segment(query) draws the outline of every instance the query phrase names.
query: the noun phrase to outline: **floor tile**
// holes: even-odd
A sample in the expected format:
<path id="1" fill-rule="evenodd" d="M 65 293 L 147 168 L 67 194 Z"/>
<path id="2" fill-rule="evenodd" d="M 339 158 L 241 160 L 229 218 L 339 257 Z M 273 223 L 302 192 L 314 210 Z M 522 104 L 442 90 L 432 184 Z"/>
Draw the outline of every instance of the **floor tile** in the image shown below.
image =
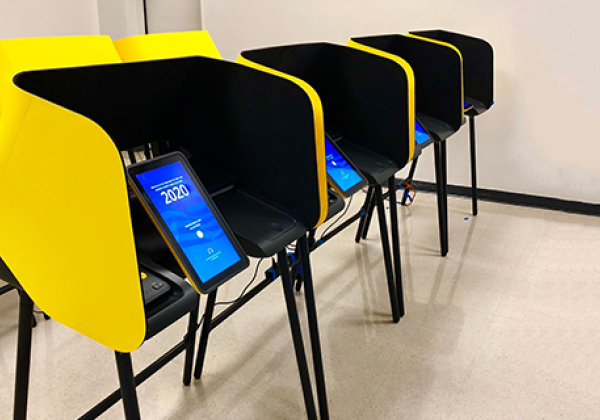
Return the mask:
<path id="1" fill-rule="evenodd" d="M 420 192 L 411 208 L 399 208 L 406 315 L 397 325 L 393 322 L 376 215 L 366 240 L 354 243 L 355 225 L 344 231 L 311 255 L 330 413 L 332 419 L 596 419 L 600 417 L 600 327 L 600 218 L 481 202 L 479 215 L 473 218 L 469 199 L 449 197 L 450 252 L 446 258 L 440 257 L 436 195 Z M 281 283 L 278 279 L 211 333 L 202 377 L 187 387 L 182 385 L 183 354 L 137 388 L 143 419 L 304 419 L 306 413 Z M 30 419 L 75 419 L 119 386 L 113 352 L 63 326 L 37 315 L 39 325 L 33 332 Z M 0 419 L 11 418 L 19 300 L 15 292 L 0 297 Z M 138 372 L 183 338 L 188 322 L 186 317 L 141 346 L 133 355 L 134 368 Z M 235 299 L 249 282 L 257 260 L 251 260 L 251 267 L 219 289 L 218 302 Z M 307 354 L 311 356 L 304 292 L 295 295 Z M 118 403 L 101 418 L 123 420 L 122 403 Z M 360 209 L 364 193 L 354 199 L 349 214 Z M 270 261 L 263 261 L 259 274 L 269 267 Z M 315 374 L 309 362 L 313 388 Z"/>

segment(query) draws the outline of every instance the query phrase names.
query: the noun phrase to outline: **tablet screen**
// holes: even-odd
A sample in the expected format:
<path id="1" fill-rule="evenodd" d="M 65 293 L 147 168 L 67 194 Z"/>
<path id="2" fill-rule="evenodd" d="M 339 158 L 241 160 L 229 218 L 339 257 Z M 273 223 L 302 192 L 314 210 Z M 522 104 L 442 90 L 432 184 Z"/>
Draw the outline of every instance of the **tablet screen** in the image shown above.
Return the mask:
<path id="1" fill-rule="evenodd" d="M 137 180 L 161 217 L 174 238 L 203 283 L 208 281 L 240 261 L 240 257 L 225 232 L 191 179 L 184 167 L 179 161 L 135 175 Z"/>
<path id="2" fill-rule="evenodd" d="M 325 139 L 326 159 L 326 166 L 328 174 L 338 186 L 338 187 L 344 191 L 348 191 L 353 187 L 362 182 L 362 178 L 353 168 L 348 162 L 337 150 L 330 141 L 329 139 Z"/>
<path id="3" fill-rule="evenodd" d="M 415 121 L 415 139 L 417 143 L 418 144 L 422 144 L 430 139 L 429 135 L 427 133 L 418 121 Z"/>

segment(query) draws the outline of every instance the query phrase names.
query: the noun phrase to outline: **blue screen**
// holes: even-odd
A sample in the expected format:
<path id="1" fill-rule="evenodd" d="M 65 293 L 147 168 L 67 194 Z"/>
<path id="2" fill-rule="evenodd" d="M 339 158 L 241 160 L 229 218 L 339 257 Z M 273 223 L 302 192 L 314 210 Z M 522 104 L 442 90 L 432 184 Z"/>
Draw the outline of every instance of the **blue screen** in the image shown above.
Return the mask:
<path id="1" fill-rule="evenodd" d="M 224 231 L 190 178 L 182 163 L 176 162 L 160 168 L 154 169 L 136 176 L 141 185 L 201 280 L 205 283 L 240 260 L 238 254 Z"/>
<path id="2" fill-rule="evenodd" d="M 326 158 L 326 166 L 328 174 L 343 191 L 347 191 L 362 181 L 361 177 L 341 155 L 329 140 L 325 138 Z"/>
<path id="3" fill-rule="evenodd" d="M 424 129 L 417 120 L 416 122 L 415 120 L 415 139 L 418 144 L 421 144 L 429 140 L 430 138 L 429 136 Z"/>

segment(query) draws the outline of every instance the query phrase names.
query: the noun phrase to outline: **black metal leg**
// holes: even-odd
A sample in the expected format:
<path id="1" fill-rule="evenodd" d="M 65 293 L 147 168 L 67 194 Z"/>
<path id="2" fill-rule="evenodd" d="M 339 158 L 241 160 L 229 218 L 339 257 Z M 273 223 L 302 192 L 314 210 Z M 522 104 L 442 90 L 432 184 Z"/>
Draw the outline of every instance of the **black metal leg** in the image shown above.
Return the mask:
<path id="1" fill-rule="evenodd" d="M 19 314 L 18 341 L 16 371 L 15 393 L 14 398 L 14 420 L 25 420 L 27 417 L 28 391 L 30 371 L 32 336 L 33 303 L 29 296 L 23 291 L 19 290 L 20 300 Z"/>
<path id="2" fill-rule="evenodd" d="M 366 211 L 364 222 L 362 229 L 362 239 L 366 239 L 367 237 L 375 207 L 375 194 L 371 195 L 371 199 L 367 208 Z"/>
<path id="3" fill-rule="evenodd" d="M 144 155 L 146 159 L 150 159 L 152 158 L 150 150 L 150 144 L 146 143 L 143 147 L 144 151 Z"/>
<path id="4" fill-rule="evenodd" d="M 305 285 L 305 298 L 306 302 L 312 353 L 319 407 L 320 419 L 325 420 L 329 419 L 328 405 L 327 401 L 325 380 L 321 350 L 317 313 L 310 260 L 308 241 L 304 234 L 298 242 L 302 267 L 302 272 Z"/>
<path id="5" fill-rule="evenodd" d="M 446 257 L 448 250 L 448 235 L 446 215 L 444 207 L 444 185 L 443 169 L 441 161 L 442 159 L 442 155 L 440 143 L 436 142 L 434 145 L 435 169 L 436 181 L 437 199 L 438 209 L 439 229 L 440 241 L 441 255 Z"/>
<path id="6" fill-rule="evenodd" d="M 448 234 L 449 226 L 448 201 L 448 184 L 447 161 L 447 142 L 443 141 L 440 146 L 441 154 L 441 158 L 443 181 L 442 185 L 443 187 L 443 196 L 445 225 L 446 237 L 446 255 L 449 251 L 449 232 Z"/>
<path id="7" fill-rule="evenodd" d="M 399 316 L 403 317 L 405 313 L 402 279 L 401 258 L 400 236 L 398 218 L 398 211 L 396 199 L 396 195 L 397 187 L 395 177 L 393 176 L 388 179 L 388 184 L 390 208 L 390 212 L 392 236 L 392 243 L 395 281 L 395 285 L 399 310 Z"/>
<path id="8" fill-rule="evenodd" d="M 296 278 L 295 283 L 295 288 L 296 292 L 300 292 L 302 288 L 303 282 L 303 277 L 300 275 L 299 274 Z"/>
<path id="9" fill-rule="evenodd" d="M 398 323 L 400 318 L 398 306 L 397 296 L 394 283 L 394 275 L 390 253 L 390 249 L 385 212 L 385 203 L 383 197 L 382 187 L 379 185 L 375 187 L 375 200 L 378 211 L 378 216 L 380 229 L 380 233 L 386 274 L 393 318 L 394 323 Z"/>
<path id="10" fill-rule="evenodd" d="M 195 347 L 197 326 L 198 321 L 199 305 L 200 298 L 198 295 L 198 304 L 195 309 L 190 312 L 189 319 L 187 334 L 185 338 L 187 345 L 185 356 L 183 383 L 185 386 L 189 386 L 191 382 L 192 373 L 193 365 L 193 359 Z"/>
<path id="11" fill-rule="evenodd" d="M 136 391 L 136 387 L 130 353 L 125 353 L 115 352 L 119 379 L 125 415 L 126 420 L 141 420 L 141 418 Z"/>
<path id="12" fill-rule="evenodd" d="M 440 149 L 441 153 L 440 157 L 442 168 L 442 172 L 443 180 L 442 185 L 443 189 L 444 209 L 446 224 L 446 229 L 448 229 L 448 196 L 447 187 L 448 181 L 447 183 L 448 178 L 447 171 L 447 142 L 443 141 L 440 145 Z"/>
<path id="13" fill-rule="evenodd" d="M 15 289 L 14 288 L 12 285 L 5 285 L 1 287 L 0 288 L 0 295 L 6 294 L 7 293 Z"/>
<path id="14" fill-rule="evenodd" d="M 414 159 L 413 159 L 406 182 L 408 183 L 412 182 L 417 166 L 418 162 L 418 157 Z M 403 194 L 401 202 L 402 207 L 406 205 L 407 196 Z"/>
<path id="15" fill-rule="evenodd" d="M 369 212 L 369 208 L 371 207 L 373 198 L 373 187 L 369 186 L 365 200 L 361 209 L 364 212 L 360 219 L 355 238 L 355 242 L 358 243 L 360 242 L 363 232 L 367 216 Z"/>
<path id="16" fill-rule="evenodd" d="M 215 290 L 209 294 L 205 310 L 203 321 L 203 325 L 201 333 L 200 340 L 194 373 L 194 378 L 199 379 L 202 375 L 202 374 L 207 348 L 209 335 L 212 327 L 212 321 L 216 299 L 217 291 Z"/>
<path id="17" fill-rule="evenodd" d="M 187 349 L 187 342 L 182 341 L 172 348 L 155 361 L 149 365 L 134 377 L 135 385 L 138 386 L 143 383 L 168 363 L 181 354 Z M 79 420 L 89 420 L 96 419 L 104 413 L 120 400 L 120 399 L 124 398 L 120 387 L 79 418 Z"/>
<path id="18" fill-rule="evenodd" d="M 278 263 L 281 274 L 288 315 L 295 351 L 301 382 L 307 414 L 310 420 L 317 420 L 315 404 L 311 386 L 306 354 L 303 343 L 299 320 L 288 263 L 286 250 L 285 249 L 278 252 Z"/>
<path id="19" fill-rule="evenodd" d="M 469 116 L 470 147 L 471 167 L 472 194 L 472 213 L 475 217 L 478 213 L 477 181 L 476 156 L 476 145 L 475 122 L 475 117 Z"/>
<path id="20" fill-rule="evenodd" d="M 136 163 L 136 161 L 135 152 L 131 149 L 130 149 L 127 151 L 130 163 Z"/>

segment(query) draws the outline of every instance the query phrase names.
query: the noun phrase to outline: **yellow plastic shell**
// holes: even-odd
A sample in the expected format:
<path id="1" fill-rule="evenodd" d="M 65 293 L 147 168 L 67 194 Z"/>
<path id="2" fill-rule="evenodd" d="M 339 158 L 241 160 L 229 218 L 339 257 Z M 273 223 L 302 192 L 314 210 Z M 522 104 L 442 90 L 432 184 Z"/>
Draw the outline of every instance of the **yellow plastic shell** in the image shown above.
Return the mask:
<path id="1" fill-rule="evenodd" d="M 114 44 L 123 62 L 142 61 L 156 59 L 162 59 L 178 57 L 194 56 L 198 55 L 218 59 L 222 58 L 208 31 L 192 31 L 188 32 L 161 33 L 145 35 L 139 35 L 114 41 Z"/>
<path id="2" fill-rule="evenodd" d="M 91 36 L 0 41 L 0 61 L 3 107 L 0 125 L 0 255 L 24 289 L 38 306 L 55 320 L 112 349 L 122 352 L 130 352 L 139 347 L 146 336 L 146 322 L 135 246 L 131 223 L 126 180 L 120 155 L 112 140 L 103 129 L 91 120 L 23 90 L 11 83 L 13 71 L 117 62 L 121 60 L 108 37 Z"/>

